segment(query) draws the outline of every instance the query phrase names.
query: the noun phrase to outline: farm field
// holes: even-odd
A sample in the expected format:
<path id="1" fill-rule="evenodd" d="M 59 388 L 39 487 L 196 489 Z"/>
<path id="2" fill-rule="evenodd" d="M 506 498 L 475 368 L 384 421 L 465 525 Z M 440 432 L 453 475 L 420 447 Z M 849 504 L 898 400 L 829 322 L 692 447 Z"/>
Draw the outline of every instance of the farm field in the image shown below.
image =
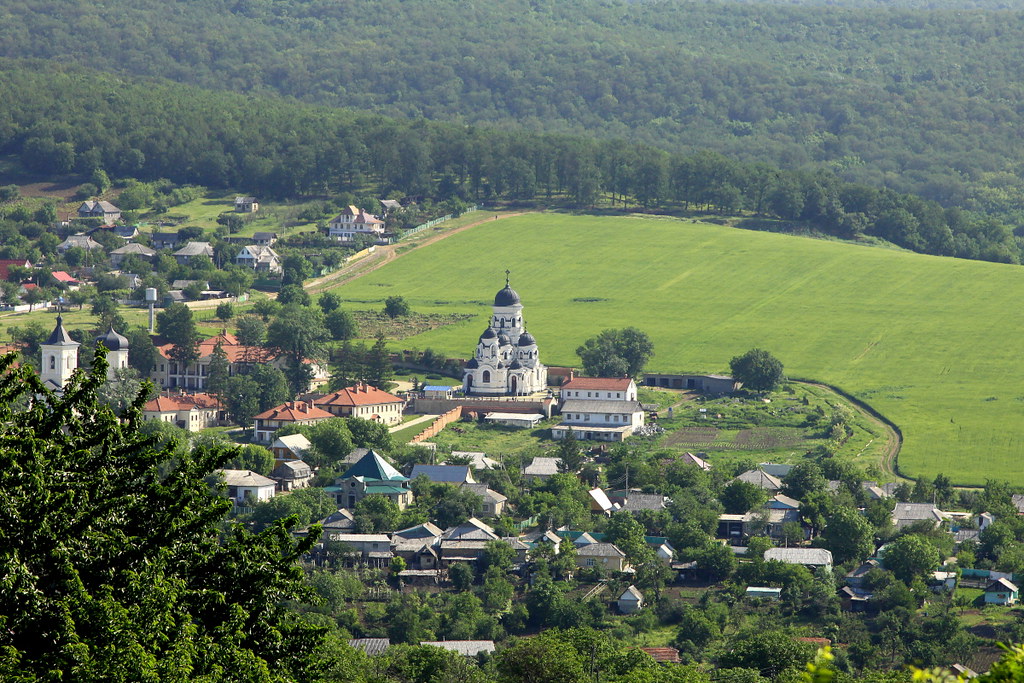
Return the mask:
<path id="1" fill-rule="evenodd" d="M 657 352 L 649 365 L 650 371 L 723 372 L 731 357 L 756 346 L 770 350 L 783 361 L 790 376 L 828 382 L 869 403 L 900 426 L 906 440 L 898 465 L 906 476 L 946 474 L 962 485 L 979 485 L 994 477 L 1024 485 L 1024 366 L 1021 362 L 1021 324 L 1011 306 L 1024 296 L 1024 269 L 1016 266 L 934 257 L 899 251 L 723 227 L 704 223 L 646 217 L 578 217 L 556 214 L 530 214 L 485 224 L 403 257 L 336 290 L 353 310 L 381 304 L 386 296 L 403 295 L 417 312 L 474 313 L 471 319 L 401 340 L 398 348 L 426 349 L 460 357 L 470 354 L 490 312 L 493 294 L 503 285 L 504 269 L 510 268 L 512 285 L 522 295 L 527 328 L 537 337 L 544 363 L 576 365 L 575 347 L 604 328 L 634 325 L 651 335 Z"/>

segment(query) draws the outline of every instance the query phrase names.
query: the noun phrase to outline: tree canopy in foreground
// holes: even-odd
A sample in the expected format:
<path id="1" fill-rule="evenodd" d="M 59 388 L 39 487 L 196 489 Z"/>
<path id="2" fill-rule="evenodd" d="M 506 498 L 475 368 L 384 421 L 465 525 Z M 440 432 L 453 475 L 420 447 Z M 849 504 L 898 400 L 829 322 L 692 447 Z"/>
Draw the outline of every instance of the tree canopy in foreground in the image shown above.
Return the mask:
<path id="1" fill-rule="evenodd" d="M 61 397 L 47 392 L 32 370 L 14 367 L 14 355 L 0 356 L 0 574 L 0 680 L 243 680 L 250 681 L 310 680 L 318 677 L 323 634 L 282 609 L 282 601 L 306 597 L 296 559 L 315 541 L 316 533 L 298 544 L 289 536 L 287 523 L 276 523 L 257 535 L 237 526 L 222 534 L 222 519 L 230 504 L 203 479 L 235 454 L 229 449 L 198 447 L 191 452 L 175 451 L 175 443 L 156 448 L 155 439 L 140 433 L 142 396 L 120 416 L 98 402 L 96 394 L 106 375 L 106 362 L 100 351 L 89 374 L 78 371 Z"/>

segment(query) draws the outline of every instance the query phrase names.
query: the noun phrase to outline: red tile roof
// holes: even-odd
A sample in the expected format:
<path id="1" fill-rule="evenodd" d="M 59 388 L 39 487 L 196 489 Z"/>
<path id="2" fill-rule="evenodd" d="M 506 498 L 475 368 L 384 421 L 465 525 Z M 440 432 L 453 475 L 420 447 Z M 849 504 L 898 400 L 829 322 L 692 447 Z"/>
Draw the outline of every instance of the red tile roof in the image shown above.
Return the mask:
<path id="1" fill-rule="evenodd" d="M 74 284 L 78 283 L 78 280 L 66 272 L 64 271 L 54 271 L 50 274 L 58 281 L 70 284 Z"/>
<path id="2" fill-rule="evenodd" d="M 561 389 L 582 390 L 597 390 L 624 391 L 628 389 L 631 381 L 629 377 L 621 378 L 602 378 L 578 377 L 561 386 Z"/>
<path id="3" fill-rule="evenodd" d="M 349 407 L 386 404 L 391 403 L 403 403 L 402 399 L 370 385 L 361 383 L 326 395 L 315 401 L 316 405 L 323 406 L 340 406 Z"/>
<path id="4" fill-rule="evenodd" d="M 235 335 L 225 332 L 198 343 L 198 358 L 205 358 L 212 355 L 219 341 L 229 363 L 243 362 L 268 363 L 276 357 L 274 353 L 267 349 L 256 346 L 247 346 L 240 343 Z M 173 344 L 167 343 L 156 347 L 161 355 L 167 359 L 171 358 L 170 354 Z"/>
<path id="5" fill-rule="evenodd" d="M 335 416 L 309 403 L 294 401 L 296 402 L 287 402 L 256 415 L 254 419 L 298 422 L 308 420 L 314 420 L 334 418 Z"/>
<path id="6" fill-rule="evenodd" d="M 218 407 L 219 403 L 216 398 L 207 394 L 187 394 L 183 395 L 160 396 L 149 401 L 143 407 L 144 412 L 173 412 L 195 408 L 205 409 Z"/>

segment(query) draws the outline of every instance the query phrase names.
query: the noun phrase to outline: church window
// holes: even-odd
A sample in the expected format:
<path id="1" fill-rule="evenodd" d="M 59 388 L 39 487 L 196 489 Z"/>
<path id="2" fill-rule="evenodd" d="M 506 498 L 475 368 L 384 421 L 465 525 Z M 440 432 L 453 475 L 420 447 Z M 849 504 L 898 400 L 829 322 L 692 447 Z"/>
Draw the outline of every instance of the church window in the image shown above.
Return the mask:
<path id="1" fill-rule="evenodd" d="M 50 359 L 50 369 L 55 369 L 56 362 L 55 361 L 55 356 L 51 356 Z"/>
<path id="2" fill-rule="evenodd" d="M 487 370 L 485 370 L 482 375 L 482 380 L 485 384 L 490 382 L 490 372 Z"/>

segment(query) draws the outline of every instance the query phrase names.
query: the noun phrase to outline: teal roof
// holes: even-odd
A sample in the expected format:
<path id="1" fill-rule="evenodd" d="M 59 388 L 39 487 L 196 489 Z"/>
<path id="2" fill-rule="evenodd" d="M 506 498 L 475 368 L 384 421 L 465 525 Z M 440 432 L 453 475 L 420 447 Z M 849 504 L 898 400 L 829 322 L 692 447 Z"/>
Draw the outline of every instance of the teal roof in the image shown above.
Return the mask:
<path id="1" fill-rule="evenodd" d="M 401 482 L 408 481 L 408 478 L 403 476 L 380 455 L 371 449 L 366 455 L 353 465 L 342 475 L 341 479 L 348 479 L 361 477 L 363 481 L 368 483 L 376 481 L 397 481 Z"/>
<path id="2" fill-rule="evenodd" d="M 407 493 L 411 490 L 399 486 L 379 485 L 371 485 L 366 487 L 366 494 L 380 494 L 384 495 L 389 494 L 396 494 Z"/>

